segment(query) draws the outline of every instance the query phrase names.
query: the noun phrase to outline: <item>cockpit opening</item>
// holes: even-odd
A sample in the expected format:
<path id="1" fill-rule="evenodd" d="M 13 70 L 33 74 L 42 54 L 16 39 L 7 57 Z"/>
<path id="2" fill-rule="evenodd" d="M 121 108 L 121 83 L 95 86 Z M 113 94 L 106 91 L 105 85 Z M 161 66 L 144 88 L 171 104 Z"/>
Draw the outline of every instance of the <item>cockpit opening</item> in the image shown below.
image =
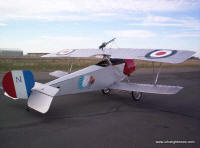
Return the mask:
<path id="1" fill-rule="evenodd" d="M 113 65 L 117 65 L 125 63 L 126 62 L 122 59 L 112 59 L 111 57 L 110 61 L 112 64 Z M 108 65 L 110 64 L 108 60 L 105 59 L 103 60 L 96 64 L 96 65 L 104 67 L 110 66 Z"/>

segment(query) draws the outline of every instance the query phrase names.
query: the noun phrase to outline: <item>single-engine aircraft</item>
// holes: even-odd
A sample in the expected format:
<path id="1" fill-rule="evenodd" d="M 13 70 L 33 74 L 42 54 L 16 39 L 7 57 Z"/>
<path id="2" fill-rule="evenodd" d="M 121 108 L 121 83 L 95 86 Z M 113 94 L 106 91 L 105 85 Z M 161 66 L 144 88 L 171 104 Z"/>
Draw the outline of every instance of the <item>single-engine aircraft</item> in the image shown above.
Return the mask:
<path id="1" fill-rule="evenodd" d="M 45 55 L 41 57 L 76 57 L 80 58 L 91 57 L 102 57 L 101 61 L 95 65 L 90 66 L 80 70 L 70 73 L 63 71 L 54 71 L 49 74 L 58 78 L 45 84 L 42 84 L 34 81 L 34 78 L 32 72 L 27 70 L 15 70 L 7 72 L 4 76 L 2 81 L 2 85 L 5 92 L 4 94 L 9 97 L 13 99 L 28 99 L 27 103 L 28 107 L 33 109 L 41 113 L 46 113 L 49 109 L 52 101 L 54 97 L 64 95 L 81 93 L 93 91 L 100 90 L 105 94 L 109 94 L 111 90 L 119 90 L 128 91 L 132 93 L 132 97 L 135 101 L 139 101 L 142 97 L 142 93 L 169 94 L 175 94 L 179 92 L 183 87 L 179 86 L 170 86 L 157 84 L 158 79 L 162 63 L 170 63 L 174 64 L 183 62 L 192 56 L 196 52 L 192 51 L 179 50 L 159 49 L 144 49 L 122 48 L 106 48 L 107 45 L 115 40 L 115 38 L 107 42 L 102 43 L 97 49 L 66 49 L 56 53 Z M 133 59 L 143 60 L 150 61 L 154 64 L 154 62 L 161 62 L 160 67 L 157 73 L 153 84 L 142 84 L 134 83 L 130 82 L 128 78 L 135 70 L 135 64 Z M 122 80 L 126 80 L 127 78 L 127 82 Z"/>

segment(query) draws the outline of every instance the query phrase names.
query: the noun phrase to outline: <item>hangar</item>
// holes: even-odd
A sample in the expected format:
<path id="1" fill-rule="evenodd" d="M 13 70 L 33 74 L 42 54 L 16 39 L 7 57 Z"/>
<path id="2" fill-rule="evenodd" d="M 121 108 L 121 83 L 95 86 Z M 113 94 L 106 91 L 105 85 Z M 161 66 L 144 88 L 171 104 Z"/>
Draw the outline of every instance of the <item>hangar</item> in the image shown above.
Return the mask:
<path id="1" fill-rule="evenodd" d="M 23 51 L 17 48 L 0 48 L 0 56 L 23 56 Z"/>

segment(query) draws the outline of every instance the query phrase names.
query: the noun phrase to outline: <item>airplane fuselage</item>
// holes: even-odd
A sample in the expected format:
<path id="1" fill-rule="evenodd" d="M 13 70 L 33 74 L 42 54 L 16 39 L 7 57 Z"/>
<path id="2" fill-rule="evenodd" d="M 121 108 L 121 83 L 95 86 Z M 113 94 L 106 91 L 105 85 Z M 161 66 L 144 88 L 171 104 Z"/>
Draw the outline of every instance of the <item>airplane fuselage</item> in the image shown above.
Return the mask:
<path id="1" fill-rule="evenodd" d="M 55 95 L 57 96 L 69 94 L 73 94 L 98 90 L 105 89 L 103 88 L 108 88 L 114 84 L 118 82 L 123 80 L 126 76 L 127 75 L 126 70 L 131 67 L 127 65 L 127 63 L 123 61 L 106 65 L 106 63 L 102 63 L 105 61 L 103 61 L 99 63 L 85 68 L 69 74 L 54 80 L 47 83 L 47 85 L 58 88 L 59 92 Z M 134 71 L 129 72 L 130 73 Z"/>
<path id="2" fill-rule="evenodd" d="M 105 67 L 103 67 L 95 65 L 90 66 L 78 71 L 72 73 L 49 82 L 47 84 L 51 86 L 56 87 L 60 90 L 59 91 L 56 96 L 64 95 L 69 94 L 73 94 L 85 92 L 93 91 L 106 88 L 119 81 L 123 79 L 124 79 L 125 76 L 123 72 L 124 64 L 118 64 L 120 65 L 112 66 L 112 65 Z"/>

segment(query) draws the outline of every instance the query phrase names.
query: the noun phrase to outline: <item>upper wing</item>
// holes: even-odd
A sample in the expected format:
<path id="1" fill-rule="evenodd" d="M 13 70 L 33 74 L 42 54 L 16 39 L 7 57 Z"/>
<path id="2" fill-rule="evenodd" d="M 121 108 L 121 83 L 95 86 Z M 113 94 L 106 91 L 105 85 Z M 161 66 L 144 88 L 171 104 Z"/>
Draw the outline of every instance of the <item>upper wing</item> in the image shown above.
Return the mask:
<path id="1" fill-rule="evenodd" d="M 116 49 L 114 48 L 110 48 L 112 49 L 107 49 L 104 51 L 97 49 L 71 49 L 63 50 L 59 52 L 52 54 L 48 54 L 41 57 L 91 57 L 99 55 L 107 55 L 111 57 L 111 58 L 128 59 L 134 59 L 152 61 L 158 62 L 173 63 L 179 63 L 183 62 L 189 58 L 195 53 L 194 51 L 178 50 L 158 49 L 142 49 L 124 48 L 120 48 Z"/>
<path id="2" fill-rule="evenodd" d="M 121 48 L 117 49 L 108 49 L 106 52 L 106 54 L 111 55 L 111 58 L 129 59 L 134 59 L 152 61 L 158 62 L 173 63 L 179 63 L 183 62 L 192 56 L 195 52 L 193 51 L 177 50 L 159 49 L 140 49 L 124 48 Z"/>
<path id="3" fill-rule="evenodd" d="M 92 57 L 97 55 L 102 54 L 102 50 L 96 49 L 65 49 L 56 53 L 48 54 L 41 57 L 83 57 L 81 58 L 88 57 Z"/>

